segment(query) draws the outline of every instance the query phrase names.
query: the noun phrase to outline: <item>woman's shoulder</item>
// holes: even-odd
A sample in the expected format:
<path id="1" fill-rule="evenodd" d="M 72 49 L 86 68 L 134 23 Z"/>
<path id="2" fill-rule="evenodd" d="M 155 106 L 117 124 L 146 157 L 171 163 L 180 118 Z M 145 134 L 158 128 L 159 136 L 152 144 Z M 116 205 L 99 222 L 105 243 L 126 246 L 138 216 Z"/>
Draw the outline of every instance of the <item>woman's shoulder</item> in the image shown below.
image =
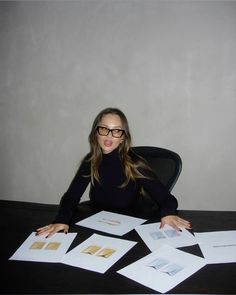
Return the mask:
<path id="1" fill-rule="evenodd" d="M 85 155 L 82 159 L 79 164 L 79 168 L 78 171 L 85 170 L 90 170 L 91 163 L 90 159 L 91 157 L 90 153 L 89 153 Z"/>
<path id="2" fill-rule="evenodd" d="M 91 156 L 91 152 L 90 152 L 86 154 L 82 159 L 81 163 L 86 162 L 90 162 Z"/>

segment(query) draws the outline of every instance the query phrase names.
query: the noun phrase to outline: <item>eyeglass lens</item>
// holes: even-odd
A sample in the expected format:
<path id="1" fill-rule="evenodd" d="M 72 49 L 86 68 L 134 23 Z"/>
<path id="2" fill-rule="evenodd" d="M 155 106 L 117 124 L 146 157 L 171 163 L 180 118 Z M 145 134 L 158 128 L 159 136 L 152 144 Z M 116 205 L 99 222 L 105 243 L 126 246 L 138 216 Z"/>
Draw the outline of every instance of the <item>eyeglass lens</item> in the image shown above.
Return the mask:
<path id="1" fill-rule="evenodd" d="M 118 138 L 119 138 L 123 135 L 124 131 L 125 130 L 119 129 L 110 129 L 102 126 L 98 126 L 97 129 L 97 130 L 99 134 L 99 135 L 103 136 L 107 136 L 109 133 L 110 131 L 112 135 L 112 136 Z"/>

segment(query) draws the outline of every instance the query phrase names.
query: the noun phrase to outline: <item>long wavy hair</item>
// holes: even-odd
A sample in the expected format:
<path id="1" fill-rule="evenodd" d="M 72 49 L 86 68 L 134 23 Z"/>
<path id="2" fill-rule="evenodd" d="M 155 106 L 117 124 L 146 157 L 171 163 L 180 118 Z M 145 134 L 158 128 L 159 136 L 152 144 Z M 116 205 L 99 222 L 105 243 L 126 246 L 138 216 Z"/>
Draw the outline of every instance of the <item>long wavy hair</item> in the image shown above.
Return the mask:
<path id="1" fill-rule="evenodd" d="M 89 157 L 86 159 L 91 162 L 91 181 L 93 185 L 95 180 L 100 183 L 100 178 L 98 170 L 99 165 L 102 159 L 102 150 L 98 143 L 97 136 L 97 129 L 104 115 L 111 114 L 117 115 L 120 117 L 122 124 L 122 128 L 124 131 L 123 140 L 119 146 L 119 154 L 122 164 L 126 178 L 124 182 L 120 187 L 125 187 L 129 182 L 131 180 L 135 181 L 136 178 L 145 178 L 145 176 L 138 170 L 139 166 L 144 168 L 148 166 L 142 161 L 142 158 L 137 156 L 133 157 L 131 156 L 133 152 L 131 150 L 131 141 L 132 143 L 131 136 L 128 121 L 124 113 L 120 109 L 114 108 L 106 108 L 99 113 L 96 117 L 93 123 L 91 131 L 88 138 L 89 139 L 90 149 Z"/>

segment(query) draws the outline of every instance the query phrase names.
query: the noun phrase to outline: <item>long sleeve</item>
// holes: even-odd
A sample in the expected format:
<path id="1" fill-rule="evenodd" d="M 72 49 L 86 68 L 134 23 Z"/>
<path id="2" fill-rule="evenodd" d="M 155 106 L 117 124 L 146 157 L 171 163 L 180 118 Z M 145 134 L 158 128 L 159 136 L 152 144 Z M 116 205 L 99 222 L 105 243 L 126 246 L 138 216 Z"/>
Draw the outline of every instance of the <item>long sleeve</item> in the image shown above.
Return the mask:
<path id="1" fill-rule="evenodd" d="M 78 204 L 90 181 L 90 165 L 87 161 L 83 161 L 80 166 L 77 172 L 68 189 L 61 199 L 58 213 L 54 221 L 54 223 L 58 223 L 69 224 L 71 219 Z"/>
<path id="2" fill-rule="evenodd" d="M 157 203 L 160 208 L 160 213 L 162 218 L 163 217 L 169 215 L 175 215 L 177 214 L 177 210 L 178 204 L 177 200 L 165 187 L 156 177 L 154 178 L 149 179 L 143 178 L 138 180 L 143 187 L 145 191 L 147 191 L 151 198 Z"/>

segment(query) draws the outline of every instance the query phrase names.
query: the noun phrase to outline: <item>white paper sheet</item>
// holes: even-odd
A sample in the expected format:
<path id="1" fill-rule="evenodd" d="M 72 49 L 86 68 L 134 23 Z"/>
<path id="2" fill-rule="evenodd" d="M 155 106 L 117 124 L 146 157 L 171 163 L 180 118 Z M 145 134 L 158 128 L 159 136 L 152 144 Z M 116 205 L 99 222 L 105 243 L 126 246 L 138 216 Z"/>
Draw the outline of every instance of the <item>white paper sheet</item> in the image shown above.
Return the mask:
<path id="1" fill-rule="evenodd" d="M 167 245 L 163 245 L 157 250 L 137 261 L 118 271 L 118 273 L 127 277 L 156 291 L 163 293 L 167 292 L 181 282 L 193 274 L 201 268 L 207 264 L 204 259 L 182 251 Z"/>
<path id="2" fill-rule="evenodd" d="M 70 246 L 72 242 L 76 236 L 76 233 L 70 233 L 66 234 L 62 233 L 56 233 L 51 237 L 47 238 L 44 236 L 36 236 L 34 231 L 28 237 L 17 250 L 9 259 L 12 260 L 35 261 L 42 262 L 55 262 L 53 263 L 59 262 Z"/>
<path id="3" fill-rule="evenodd" d="M 138 226 L 135 229 L 151 251 L 154 251 L 164 244 L 167 244 L 171 246 L 176 248 L 180 247 L 189 246 L 196 244 L 197 244 L 196 238 L 188 231 L 186 229 L 182 229 L 182 232 L 178 231 L 174 229 L 168 225 L 165 225 L 161 230 L 160 227 L 160 223 L 152 223 L 150 224 L 146 224 Z"/>
<path id="4" fill-rule="evenodd" d="M 97 272 L 102 273 L 106 271 L 127 252 L 138 242 L 136 242 L 125 240 L 94 234 L 92 236 L 76 247 L 69 252 L 62 258 L 61 262 L 73 266 L 78 267 Z"/>
<path id="5" fill-rule="evenodd" d="M 125 234 L 135 228 L 136 226 L 141 224 L 146 221 L 146 220 L 125 215 L 106 211 L 102 211 L 100 212 L 95 214 L 83 220 L 76 223 L 78 225 L 105 232 L 115 235 L 121 236 Z"/>
<path id="6" fill-rule="evenodd" d="M 221 263 L 229 263 L 236 262 L 236 230 L 231 230 L 233 231 L 219 231 L 213 232 L 195 233 L 196 238 L 199 244 L 201 250 L 208 264 Z"/>

